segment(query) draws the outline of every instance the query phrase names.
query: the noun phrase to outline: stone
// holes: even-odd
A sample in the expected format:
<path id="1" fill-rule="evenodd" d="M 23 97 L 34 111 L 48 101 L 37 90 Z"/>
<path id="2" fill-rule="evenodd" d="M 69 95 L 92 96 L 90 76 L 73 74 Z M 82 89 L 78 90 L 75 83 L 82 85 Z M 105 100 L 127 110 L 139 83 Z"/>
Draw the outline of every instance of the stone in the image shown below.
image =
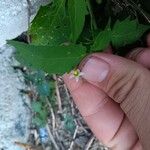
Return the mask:
<path id="1" fill-rule="evenodd" d="M 12 56 L 13 52 L 14 52 L 14 48 L 8 45 L 4 45 L 0 50 L 0 150 L 21 150 L 21 148 L 15 145 L 14 142 L 17 141 L 23 142 L 27 142 L 28 136 L 29 136 L 29 132 L 31 116 L 30 112 L 27 106 L 26 105 L 30 106 L 30 102 L 29 98 L 25 95 L 23 95 L 20 91 L 27 88 L 24 83 L 24 79 L 22 74 L 20 71 L 14 70 L 13 65 L 14 65 L 18 64 Z"/>
<path id="2" fill-rule="evenodd" d="M 22 32 L 27 31 L 28 26 L 28 22 L 29 18 L 30 17 L 33 19 L 33 15 L 34 17 L 36 13 L 40 6 L 48 3 L 51 0 L 31 0 L 31 6 L 27 5 L 29 4 L 26 2 L 30 0 L 0 0 L 0 46 L 6 44 L 6 40 L 9 40 L 14 38 L 21 34 Z M 30 7 L 32 15 L 32 16 L 30 16 L 29 15 L 29 7 Z"/>
<path id="3" fill-rule="evenodd" d="M 14 47 L 6 44 L 6 40 L 14 39 L 19 35 L 28 29 L 28 25 L 29 19 L 29 8 L 28 4 L 26 0 L 0 0 L 0 150 L 24 150 L 24 148 L 19 147 L 13 143 L 18 142 L 26 143 L 29 135 L 29 131 L 31 120 L 31 115 L 29 110 L 26 104 L 30 106 L 30 99 L 19 91 L 27 88 L 24 81 L 24 78 L 21 72 L 14 69 L 13 66 L 19 63 L 14 59 L 13 55 L 15 51 Z M 36 13 L 40 6 L 50 1 L 48 0 L 31 0 L 31 18 L 33 19 Z"/>

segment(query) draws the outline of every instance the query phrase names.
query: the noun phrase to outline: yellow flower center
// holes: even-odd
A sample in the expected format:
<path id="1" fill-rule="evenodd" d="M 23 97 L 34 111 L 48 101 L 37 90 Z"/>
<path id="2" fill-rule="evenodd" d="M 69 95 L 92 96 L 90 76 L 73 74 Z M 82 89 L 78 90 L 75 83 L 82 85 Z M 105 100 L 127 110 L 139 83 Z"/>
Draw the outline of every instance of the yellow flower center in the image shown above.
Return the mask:
<path id="1" fill-rule="evenodd" d="M 78 77 L 80 72 L 78 70 L 74 70 L 73 75 L 76 77 Z"/>

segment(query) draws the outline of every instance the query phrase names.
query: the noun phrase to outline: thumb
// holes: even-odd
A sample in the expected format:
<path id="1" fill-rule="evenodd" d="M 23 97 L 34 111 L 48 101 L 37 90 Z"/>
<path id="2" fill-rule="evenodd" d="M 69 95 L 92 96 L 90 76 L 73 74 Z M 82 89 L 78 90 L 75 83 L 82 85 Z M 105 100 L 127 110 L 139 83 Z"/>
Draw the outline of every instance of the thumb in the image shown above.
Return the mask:
<path id="1" fill-rule="evenodd" d="M 97 86 L 107 93 L 113 100 L 120 104 L 120 106 L 127 116 L 135 128 L 140 140 L 143 144 L 144 150 L 148 150 L 150 146 L 150 141 L 149 143 L 150 135 L 150 118 L 146 116 L 148 116 L 150 112 L 150 103 L 149 99 L 150 95 L 149 88 L 150 90 L 150 73 L 147 69 L 136 63 L 130 60 L 117 56 L 109 54 L 100 54 L 96 53 L 98 54 L 94 54 L 88 58 L 82 63 L 81 64 L 82 71 L 84 74 L 84 78 L 93 84 Z"/>

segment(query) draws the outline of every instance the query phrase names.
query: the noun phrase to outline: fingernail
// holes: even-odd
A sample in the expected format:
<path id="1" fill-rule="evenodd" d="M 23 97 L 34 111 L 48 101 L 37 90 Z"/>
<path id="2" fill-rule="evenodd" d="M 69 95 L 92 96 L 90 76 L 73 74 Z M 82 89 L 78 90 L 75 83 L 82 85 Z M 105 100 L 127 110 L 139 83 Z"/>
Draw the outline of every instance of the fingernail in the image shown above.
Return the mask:
<path id="1" fill-rule="evenodd" d="M 109 72 L 109 64 L 102 60 L 102 59 L 94 57 L 91 58 L 87 61 L 82 69 L 82 71 L 84 74 L 84 76 L 83 77 L 88 80 L 90 81 L 97 82 L 102 82 L 107 76 Z"/>

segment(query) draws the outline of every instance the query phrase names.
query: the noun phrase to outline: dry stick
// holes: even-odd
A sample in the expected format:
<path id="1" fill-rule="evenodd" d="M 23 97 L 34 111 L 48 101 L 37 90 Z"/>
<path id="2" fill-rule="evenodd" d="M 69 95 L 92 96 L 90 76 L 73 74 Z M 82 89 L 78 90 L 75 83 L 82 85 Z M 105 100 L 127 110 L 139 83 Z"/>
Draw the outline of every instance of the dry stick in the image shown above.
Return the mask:
<path id="1" fill-rule="evenodd" d="M 96 22 L 95 17 L 92 10 L 91 4 L 91 0 L 86 0 L 87 6 L 88 9 L 90 14 L 91 20 L 91 27 L 92 31 L 95 30 L 99 29 L 98 28 Z"/>
<path id="2" fill-rule="evenodd" d="M 58 104 L 59 112 L 62 113 L 62 104 L 60 94 L 58 85 L 57 80 L 57 76 L 54 74 L 53 76 L 55 80 L 55 84 L 56 90 L 57 100 Z"/>
<path id="3" fill-rule="evenodd" d="M 78 121 L 75 119 L 74 118 L 75 123 L 78 127 L 82 128 L 85 133 L 87 133 L 87 130 L 83 127 L 82 123 L 78 120 Z M 73 100 L 71 103 L 71 109 L 72 113 L 71 111 L 72 115 L 75 115 L 75 107 L 74 109 L 75 106 Z M 70 96 L 67 88 L 65 84 L 64 83 L 64 87 L 68 98 L 69 100 Z"/>
<path id="4" fill-rule="evenodd" d="M 49 137 L 51 140 L 56 150 L 59 150 L 59 148 L 52 134 L 48 124 L 46 126 L 47 132 L 48 130 Z"/>
<path id="5" fill-rule="evenodd" d="M 93 136 L 92 136 L 86 145 L 84 150 L 89 150 L 89 149 L 94 141 L 95 137 Z"/>
<path id="6" fill-rule="evenodd" d="M 55 132 L 56 137 L 59 142 L 60 149 L 62 150 L 66 150 L 67 149 L 63 147 L 65 146 L 61 143 L 60 139 L 60 135 L 59 137 L 58 132 Z"/>
<path id="7" fill-rule="evenodd" d="M 49 101 L 47 102 L 50 108 L 50 110 L 52 115 L 52 126 L 53 130 L 52 128 L 54 134 L 56 135 L 57 139 L 60 139 L 57 137 L 59 137 L 56 129 L 56 125 L 58 125 L 56 122 L 56 118 L 53 110 L 52 107 L 50 107 L 51 105 Z M 63 150 L 62 146 L 61 149 Z M 60 146 L 61 146 L 61 145 L 60 144 Z"/>
<path id="8" fill-rule="evenodd" d="M 75 106 L 73 101 L 70 102 L 71 108 L 71 112 L 74 117 L 75 115 L 75 107 L 74 109 Z M 68 91 L 67 87 L 64 83 L 64 88 L 66 92 L 66 94 L 68 98 L 69 99 L 70 99 L 70 95 Z M 76 126 L 78 126 L 78 129 L 80 125 L 79 124 L 77 120 L 76 119 L 75 117 L 74 119 L 74 123 L 75 121 Z M 80 122 L 80 124 L 81 124 L 81 123 Z M 84 130 L 85 130 L 85 129 L 84 128 Z"/>
<path id="9" fill-rule="evenodd" d="M 70 102 L 71 106 L 71 111 L 72 115 L 76 115 L 75 114 L 74 104 L 73 101 Z M 70 97 L 66 84 L 64 84 L 64 88 L 67 96 L 69 101 Z"/>
<path id="10" fill-rule="evenodd" d="M 75 132 L 74 133 L 72 142 L 71 142 L 69 150 L 72 150 L 74 144 L 74 140 L 76 137 L 79 127 L 77 122 L 76 119 L 74 119 L 76 126 Z M 72 115 L 75 115 L 74 104 L 73 102 L 69 102 L 71 103 L 71 111 Z M 67 98 L 68 96 L 68 101 L 70 99 L 70 95 L 67 88 L 65 84 L 64 83 L 64 88 L 66 92 Z"/>
<path id="11" fill-rule="evenodd" d="M 74 133 L 72 141 L 68 150 L 72 150 L 74 143 L 74 141 L 78 132 L 79 126 L 77 125 Z"/>
<path id="12" fill-rule="evenodd" d="M 47 97 L 46 100 L 46 101 L 50 109 L 50 110 L 52 117 L 52 124 L 53 130 L 55 130 L 56 124 L 56 118 L 52 107 L 50 102 L 49 101 Z"/>
<path id="13" fill-rule="evenodd" d="M 129 0 L 124 1 L 133 8 L 139 11 L 139 13 L 141 13 L 148 22 L 149 24 L 150 22 L 150 17 L 147 15 L 146 14 L 142 8 L 141 8 L 137 5 L 131 0 L 127 1 Z"/>
<path id="14" fill-rule="evenodd" d="M 64 82 L 64 88 L 66 92 L 66 94 L 69 100 L 70 98 L 70 97 L 66 84 Z"/>

